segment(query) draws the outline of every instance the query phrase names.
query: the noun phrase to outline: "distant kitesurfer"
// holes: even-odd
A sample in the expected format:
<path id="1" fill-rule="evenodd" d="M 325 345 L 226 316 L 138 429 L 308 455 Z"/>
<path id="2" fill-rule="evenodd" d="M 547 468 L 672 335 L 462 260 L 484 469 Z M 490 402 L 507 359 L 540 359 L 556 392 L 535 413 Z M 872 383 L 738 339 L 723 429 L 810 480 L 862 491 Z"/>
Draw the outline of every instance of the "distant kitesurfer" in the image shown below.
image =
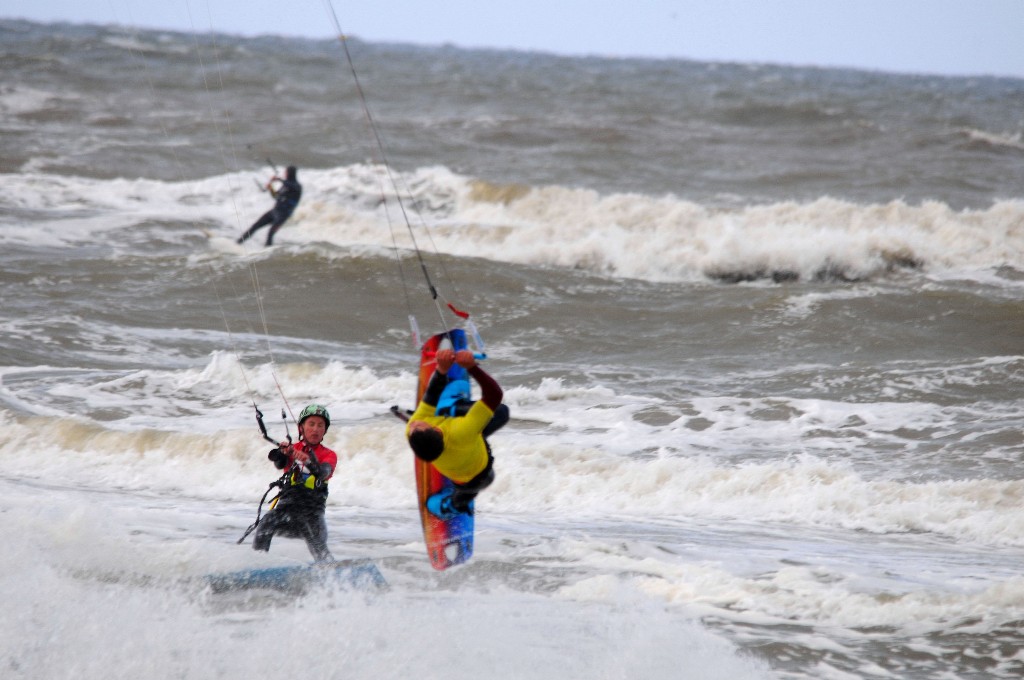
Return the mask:
<path id="1" fill-rule="evenodd" d="M 410 416 L 406 431 L 410 446 L 417 457 L 432 464 L 440 472 L 454 482 L 454 486 L 427 499 L 427 509 L 440 518 L 447 519 L 458 513 L 472 513 L 475 496 L 494 481 L 493 456 L 486 437 L 508 422 L 508 408 L 502 403 L 503 391 L 496 381 L 477 364 L 472 351 L 464 350 L 456 352 L 449 348 L 437 351 L 435 372 L 416 409 Z M 481 387 L 482 395 L 463 415 L 459 415 L 458 402 L 468 398 L 468 383 L 461 381 L 448 382 L 447 374 L 454 362 L 464 368 Z"/>
<path id="2" fill-rule="evenodd" d="M 297 168 L 289 165 L 286 170 L 286 176 L 282 179 L 275 174 L 267 184 L 266 188 L 276 200 L 275 206 L 258 219 L 242 236 L 237 239 L 237 243 L 241 244 L 261 228 L 269 224 L 270 226 L 265 245 L 271 246 L 276 232 L 289 218 L 298 204 L 302 193 L 302 186 L 297 180 Z M 275 183 L 280 184 L 275 188 Z"/>
<path id="3" fill-rule="evenodd" d="M 321 444 L 331 422 L 327 408 L 317 404 L 310 404 L 300 414 L 298 423 L 299 441 L 293 445 L 284 441 L 267 455 L 278 469 L 286 470 L 281 491 L 270 512 L 257 523 L 252 547 L 257 550 L 269 551 L 271 541 L 275 534 L 293 538 L 303 538 L 316 562 L 333 562 L 334 558 L 327 547 L 327 528 L 325 518 L 325 508 L 328 495 L 328 483 L 337 466 L 337 454 Z"/>

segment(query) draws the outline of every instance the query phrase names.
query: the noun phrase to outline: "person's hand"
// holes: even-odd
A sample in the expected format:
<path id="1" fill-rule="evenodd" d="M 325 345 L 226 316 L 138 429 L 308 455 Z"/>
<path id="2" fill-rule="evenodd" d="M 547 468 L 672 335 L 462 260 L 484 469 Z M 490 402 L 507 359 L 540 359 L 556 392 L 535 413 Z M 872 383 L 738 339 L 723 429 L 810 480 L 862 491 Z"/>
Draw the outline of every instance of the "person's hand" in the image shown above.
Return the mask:
<path id="1" fill-rule="evenodd" d="M 452 365 L 456 360 L 456 354 L 451 348 L 447 348 L 436 351 L 436 365 L 437 371 L 443 375 L 447 374 Z"/>
<path id="2" fill-rule="evenodd" d="M 460 366 L 468 370 L 476 365 L 476 360 L 473 352 L 469 349 L 465 349 L 455 353 L 455 361 Z"/>
<path id="3" fill-rule="evenodd" d="M 296 457 L 296 452 L 292 443 L 287 441 L 279 442 L 279 451 L 285 455 L 289 457 Z"/>

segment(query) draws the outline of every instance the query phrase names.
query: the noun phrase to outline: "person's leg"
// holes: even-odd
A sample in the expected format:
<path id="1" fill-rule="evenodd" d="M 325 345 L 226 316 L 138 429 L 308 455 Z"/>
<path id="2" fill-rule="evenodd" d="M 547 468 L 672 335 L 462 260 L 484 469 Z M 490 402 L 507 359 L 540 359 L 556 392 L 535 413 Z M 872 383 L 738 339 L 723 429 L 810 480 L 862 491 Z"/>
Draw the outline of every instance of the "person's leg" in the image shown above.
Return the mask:
<path id="1" fill-rule="evenodd" d="M 265 242 L 265 246 L 273 246 L 273 239 L 276 233 L 281 226 L 284 222 L 284 219 L 279 221 L 275 221 L 271 226 L 268 232 L 267 237 Z"/>
<path id="2" fill-rule="evenodd" d="M 259 520 L 253 539 L 253 550 L 269 551 L 271 541 L 281 524 L 286 519 L 282 512 L 274 508 Z"/>
<path id="3" fill-rule="evenodd" d="M 267 212 L 256 221 L 242 236 L 237 239 L 237 243 L 240 244 L 249 238 L 259 229 L 273 222 L 274 211 L 272 210 Z"/>
<path id="4" fill-rule="evenodd" d="M 317 563 L 336 561 L 327 546 L 327 537 L 328 535 L 326 521 L 323 513 L 319 513 L 315 516 L 311 516 L 306 519 L 306 524 L 305 539 L 309 550 Z"/>
<path id="5" fill-rule="evenodd" d="M 451 499 L 452 508 L 459 512 L 465 513 L 473 511 L 470 505 L 479 492 L 491 485 L 495 478 L 493 467 L 493 458 L 490 454 L 490 448 L 488 445 L 488 463 L 485 469 L 471 480 L 463 484 L 454 484 Z"/>
<path id="6" fill-rule="evenodd" d="M 274 236 L 281 226 L 287 221 L 293 210 L 282 208 L 275 208 L 273 211 L 273 219 L 265 244 L 267 247 L 273 245 L 273 240 Z"/>
<path id="7" fill-rule="evenodd" d="M 510 411 L 508 406 L 504 404 L 499 404 L 487 426 L 483 430 L 482 435 L 485 439 L 509 422 L 510 416 Z"/>

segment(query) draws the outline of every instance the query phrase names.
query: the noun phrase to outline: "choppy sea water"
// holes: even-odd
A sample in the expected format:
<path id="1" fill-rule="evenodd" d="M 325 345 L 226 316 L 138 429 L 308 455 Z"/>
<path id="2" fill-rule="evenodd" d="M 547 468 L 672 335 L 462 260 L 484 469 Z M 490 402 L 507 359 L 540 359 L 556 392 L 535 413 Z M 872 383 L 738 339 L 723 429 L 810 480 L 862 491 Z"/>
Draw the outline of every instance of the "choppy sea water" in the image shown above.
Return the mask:
<path id="1" fill-rule="evenodd" d="M 1009 678 L 1024 671 L 1024 484 L 1021 480 L 1024 362 L 1024 155 L 1023 82 L 675 61 L 587 59 L 348 42 L 383 148 L 377 147 L 338 43 L 0 22 L 6 78 L 0 88 L 0 432 L 3 552 L 0 669 L 11 678 L 241 678 L 284 669 L 291 649 L 314 677 Z M 478 500 L 477 553 L 470 565 L 441 574 L 429 569 L 416 517 L 411 461 L 390 405 L 411 406 L 416 356 L 408 315 L 430 334 L 443 326 L 422 278 L 410 231 L 443 298 L 472 312 L 515 420 L 493 439 L 499 480 Z M 301 597 L 213 595 L 198 580 L 206 573 L 308 561 L 302 543 L 277 539 L 269 556 L 236 544 L 275 473 L 252 416 L 257 402 L 275 437 L 295 430 L 288 417 L 310 401 L 326 402 L 334 420 L 327 440 L 341 458 L 327 510 L 334 554 L 375 559 L 392 588 L 377 596 L 322 588 Z M 257 185 L 286 163 L 298 165 L 305 198 L 270 250 L 232 242 L 271 203 Z M 331 641 L 324 655 L 309 653 L 308 629 Z"/>

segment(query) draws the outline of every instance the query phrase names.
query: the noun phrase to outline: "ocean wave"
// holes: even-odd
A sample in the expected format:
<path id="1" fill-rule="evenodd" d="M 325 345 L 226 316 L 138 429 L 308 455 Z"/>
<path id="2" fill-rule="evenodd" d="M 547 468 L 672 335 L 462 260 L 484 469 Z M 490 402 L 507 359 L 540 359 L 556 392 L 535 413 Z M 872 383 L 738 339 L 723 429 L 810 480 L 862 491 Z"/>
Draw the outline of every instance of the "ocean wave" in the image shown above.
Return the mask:
<path id="1" fill-rule="evenodd" d="M 1008 149 L 1020 151 L 1024 151 L 1024 140 L 1021 133 L 995 133 L 969 128 L 962 128 L 957 132 L 962 136 L 966 137 L 969 143 L 991 148 L 1000 149 Z"/>
<path id="2" fill-rule="evenodd" d="M 949 270 L 988 270 L 999 267 L 1024 268 L 1024 201 L 999 201 L 986 210 L 954 210 L 937 200 L 913 206 L 902 201 L 867 205 L 826 197 L 807 203 L 787 202 L 725 210 L 713 209 L 670 195 L 658 197 L 636 194 L 601 194 L 596 191 L 559 186 L 498 185 L 456 175 L 443 168 L 427 168 L 410 176 L 412 202 L 437 249 L 454 255 L 480 257 L 519 264 L 582 270 L 601 275 L 659 281 L 689 281 L 706 278 L 727 282 L 757 281 L 864 281 L 910 270 L 938 273 Z M 349 245 L 346 235 L 383 241 L 367 233 L 362 220 L 353 234 L 343 218 L 360 204 L 322 205 L 326 212 L 302 215 L 308 228 L 316 231 L 318 222 L 329 222 L 335 241 Z M 313 180 L 331 183 L 339 171 L 329 171 Z"/>
<path id="3" fill-rule="evenodd" d="M 500 456 L 501 476 L 488 495 L 488 506 L 497 513 L 545 513 L 578 520 L 601 515 L 656 517 L 662 520 L 694 518 L 762 522 L 868 532 L 876 535 L 928 534 L 969 544 L 1014 547 L 1024 546 L 1024 483 L 1018 480 L 973 479 L 926 482 L 870 480 L 840 463 L 807 455 L 788 460 L 723 466 L 706 457 L 623 457 L 593 448 L 569 445 L 552 438 L 503 437 L 495 452 Z M 221 433 L 190 431 L 166 432 L 145 428 L 122 432 L 76 418 L 17 418 L 0 411 L 6 434 L 0 445 L 0 461 L 15 469 L 27 450 L 36 452 L 40 458 L 29 474 L 94 485 L 243 501 L 257 494 L 277 474 L 264 455 L 271 445 L 262 441 L 254 426 L 225 428 Z M 402 449 L 401 427 L 382 420 L 332 429 L 328 444 L 338 452 L 341 472 L 331 487 L 345 504 L 384 509 L 404 508 L 413 500 L 408 488 L 411 464 Z"/>
<path id="4" fill-rule="evenodd" d="M 516 432 L 497 435 L 494 442 L 502 473 L 487 498 L 492 508 L 503 513 L 542 512 L 583 519 L 603 514 L 757 521 L 888 534 L 923 533 L 984 545 L 1024 547 L 1024 483 L 978 470 L 974 478 L 931 478 L 903 468 L 913 462 L 870 463 L 889 439 L 897 449 L 915 445 L 905 431 L 920 427 L 945 438 L 959 414 L 917 403 L 844 403 L 810 400 L 702 398 L 671 406 L 653 398 L 619 393 L 605 386 L 573 385 L 559 379 L 542 379 L 535 385 L 510 385 L 505 396 L 516 417 Z M 343 363 L 263 365 L 243 369 L 232 354 L 218 351 L 202 367 L 128 372 L 65 371 L 61 380 L 40 385 L 3 382 L 10 398 L 32 390 L 33 397 L 0 409 L 0 461 L 15 471 L 28 450 L 38 458 L 30 474 L 84 480 L 116 488 L 181 491 L 201 497 L 245 500 L 275 478 L 266 458 L 267 447 L 253 421 L 253 402 L 263 407 L 271 436 L 277 440 L 296 435 L 293 416 L 283 412 L 275 383 L 282 383 L 293 409 L 308 400 L 325 401 L 333 416 L 328 444 L 339 453 L 343 472 L 331 486 L 348 504 L 389 509 L 409 505 L 410 461 L 398 423 L 386 412 L 386 404 L 400 403 L 415 381 L 410 371 L 379 375 L 365 367 Z M 646 409 L 659 406 L 680 411 L 677 420 L 654 426 L 642 417 Z M 874 442 L 864 461 L 855 454 L 864 441 Z M 917 455 L 926 465 L 929 452 L 919 449 Z M 1007 455 L 1012 456 L 1013 439 L 1004 442 Z"/>
<path id="5" fill-rule="evenodd" d="M 603 276 L 663 282 L 711 280 L 724 282 L 865 281 L 911 271 L 932 274 L 1024 270 L 1024 200 L 1000 200 L 983 210 L 955 210 L 942 202 L 863 204 L 827 197 L 808 202 L 783 202 L 728 209 L 714 209 L 671 195 L 658 196 L 630 193 L 602 194 L 593 190 L 554 185 L 494 184 L 435 166 L 408 173 L 388 173 L 378 166 L 359 164 L 324 170 L 305 170 L 303 201 L 279 237 L 282 243 L 409 250 L 418 247 L 461 257 L 475 257 L 522 265 L 586 271 Z M 270 206 L 253 190 L 251 173 L 237 173 L 176 184 L 152 180 L 101 180 L 22 173 L 4 177 L 9 190 L 0 199 L 0 210 L 32 211 L 39 221 L 34 231 L 8 230 L 3 241 L 74 245 L 109 238 L 105 233 L 143 222 L 179 220 L 196 229 L 232 238 Z M 398 203 L 390 186 L 393 176 L 403 201 Z"/>

